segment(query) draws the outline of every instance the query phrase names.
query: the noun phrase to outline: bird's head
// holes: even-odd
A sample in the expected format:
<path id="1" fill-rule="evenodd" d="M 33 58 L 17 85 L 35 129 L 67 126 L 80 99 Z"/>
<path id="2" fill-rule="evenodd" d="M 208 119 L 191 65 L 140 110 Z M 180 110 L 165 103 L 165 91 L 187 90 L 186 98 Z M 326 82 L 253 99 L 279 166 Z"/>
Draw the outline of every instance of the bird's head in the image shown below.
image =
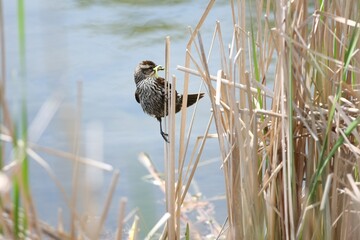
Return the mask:
<path id="1" fill-rule="evenodd" d="M 163 70 L 165 69 L 160 65 L 156 65 L 154 62 L 147 60 L 139 63 L 139 64 L 136 68 L 134 74 L 135 83 L 137 83 L 149 77 L 155 76 L 153 77 L 158 77 L 158 71 Z"/>

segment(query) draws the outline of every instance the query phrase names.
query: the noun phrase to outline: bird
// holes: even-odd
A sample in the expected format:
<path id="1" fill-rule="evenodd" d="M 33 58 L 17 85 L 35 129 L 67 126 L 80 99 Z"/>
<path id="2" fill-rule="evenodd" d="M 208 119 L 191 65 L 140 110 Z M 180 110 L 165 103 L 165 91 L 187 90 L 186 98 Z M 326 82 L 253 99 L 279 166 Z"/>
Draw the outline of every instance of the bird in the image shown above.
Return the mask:
<path id="1" fill-rule="evenodd" d="M 158 75 L 158 71 L 165 70 L 161 65 L 157 65 L 152 61 L 148 60 L 144 60 L 139 63 L 136 67 L 134 73 L 134 80 L 136 85 L 135 96 L 136 101 L 140 104 L 144 112 L 158 120 L 160 124 L 160 133 L 164 140 L 169 143 L 168 134 L 163 131 L 162 126 L 162 118 L 168 115 L 167 106 L 165 109 L 165 105 L 170 97 L 167 92 L 165 87 L 171 91 L 171 84 L 164 79 Z M 187 94 L 187 107 L 191 106 L 204 96 L 204 93 L 199 93 L 195 94 Z M 175 89 L 176 102 L 175 100 L 175 113 L 180 111 L 182 107 L 183 95 L 178 93 Z"/>

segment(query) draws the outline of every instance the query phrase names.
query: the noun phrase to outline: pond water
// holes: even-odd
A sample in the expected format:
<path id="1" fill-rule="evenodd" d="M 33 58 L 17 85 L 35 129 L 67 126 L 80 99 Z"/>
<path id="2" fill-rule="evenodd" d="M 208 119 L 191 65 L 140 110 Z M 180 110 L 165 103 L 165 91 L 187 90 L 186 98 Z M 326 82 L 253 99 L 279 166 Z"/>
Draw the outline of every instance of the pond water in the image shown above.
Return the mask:
<path id="1" fill-rule="evenodd" d="M 183 65 L 185 60 L 185 50 L 189 35 L 188 26 L 195 27 L 206 7 L 207 1 L 202 0 L 196 1 L 93 1 L 89 0 L 63 1 L 32 0 L 25 3 L 25 52 L 21 54 L 18 28 L 17 5 L 16 1 L 3 1 L 5 30 L 7 85 L 6 94 L 14 119 L 20 119 L 22 89 L 25 89 L 29 126 L 34 122 L 43 104 L 57 94 L 61 96 L 61 102 L 55 114 L 40 136 L 29 136 L 30 140 L 34 140 L 39 145 L 70 152 L 74 152 L 74 123 L 77 115 L 81 116 L 80 155 L 87 155 L 85 144 L 85 129 L 92 123 L 102 129 L 103 149 L 97 156 L 120 171 L 120 178 L 115 193 L 105 228 L 111 232 L 116 228 L 118 213 L 118 204 L 121 197 L 125 197 L 129 200 L 126 206 L 127 212 L 139 207 L 140 225 L 143 233 L 148 232 L 165 211 L 163 193 L 154 185 L 145 181 L 143 177 L 148 174 L 146 170 L 138 161 L 139 152 L 147 152 L 159 171 L 163 171 L 163 141 L 159 133 L 158 122 L 149 116 L 145 115 L 134 98 L 135 85 L 133 79 L 134 68 L 141 60 L 150 59 L 159 64 L 165 64 L 165 36 L 171 36 L 171 73 L 178 77 L 178 89 L 181 93 L 183 73 L 176 70 L 176 65 Z M 57 223 L 58 207 L 64 208 L 64 222 L 68 220 L 67 209 L 59 190 L 46 172 L 36 162 L 31 161 L 30 177 L 32 189 L 39 217 L 53 225 Z M 224 185 L 217 144 L 217 139 L 208 141 L 201 161 L 214 160 L 212 163 L 199 168 L 195 176 L 198 189 L 204 199 L 224 195 Z M 232 34 L 231 13 L 228 1 L 220 1 L 215 4 L 202 29 L 202 36 L 208 47 L 215 27 L 216 19 L 221 22 L 225 44 L 229 44 Z M 71 191 L 73 166 L 71 162 L 47 153 L 39 151 L 69 194 Z M 206 97 L 199 102 L 197 115 L 190 144 L 190 150 L 194 143 L 196 136 L 203 134 L 210 115 L 210 102 Z M 104 173 L 98 182 L 92 182 L 100 202 L 104 201 L 111 179 L 111 173 Z M 214 215 L 220 223 L 226 219 L 226 206 L 224 201 L 214 201 L 215 211 Z M 202 79 L 194 78 L 190 81 L 189 93 L 198 91 Z M 77 109 L 78 89 L 81 81 L 81 110 Z M 102 142 L 99 135 L 98 140 L 92 143 L 95 147 Z M 216 75 L 216 68 L 211 74 Z"/>

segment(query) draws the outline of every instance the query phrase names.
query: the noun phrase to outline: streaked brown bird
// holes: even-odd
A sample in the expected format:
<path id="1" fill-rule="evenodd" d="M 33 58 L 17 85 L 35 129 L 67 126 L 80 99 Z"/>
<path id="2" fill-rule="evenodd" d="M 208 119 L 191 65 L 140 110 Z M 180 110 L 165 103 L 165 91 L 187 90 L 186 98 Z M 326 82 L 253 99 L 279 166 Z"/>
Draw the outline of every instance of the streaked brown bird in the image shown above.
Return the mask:
<path id="1" fill-rule="evenodd" d="M 135 68 L 134 77 L 135 82 L 136 86 L 135 97 L 136 101 L 140 104 L 144 112 L 154 117 L 159 121 L 160 125 L 160 131 L 161 135 L 166 142 L 169 142 L 167 137 L 168 135 L 162 129 L 162 123 L 161 118 L 168 115 L 167 108 L 164 107 L 170 97 L 165 89 L 166 83 L 168 88 L 171 92 L 171 84 L 167 82 L 164 78 L 158 76 L 157 72 L 165 69 L 160 65 L 156 65 L 153 61 L 146 60 L 139 63 L 139 65 Z M 187 107 L 192 105 L 204 96 L 204 93 L 200 93 L 198 94 L 188 94 L 187 99 Z M 182 106 L 183 96 L 182 94 L 178 94 L 175 89 L 176 101 L 176 107 L 175 111 L 176 113 L 180 111 Z M 163 110 L 166 109 L 166 112 Z"/>

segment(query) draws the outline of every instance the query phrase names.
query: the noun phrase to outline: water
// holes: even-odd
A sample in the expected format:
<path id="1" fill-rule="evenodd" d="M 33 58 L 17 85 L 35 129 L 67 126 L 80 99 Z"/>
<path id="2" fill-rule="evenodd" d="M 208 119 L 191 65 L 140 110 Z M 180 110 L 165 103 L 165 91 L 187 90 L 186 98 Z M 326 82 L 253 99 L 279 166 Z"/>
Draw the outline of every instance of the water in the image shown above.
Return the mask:
<path id="1" fill-rule="evenodd" d="M 80 154 L 85 155 L 85 130 L 88 125 L 95 122 L 103 129 L 104 146 L 102 155 L 103 161 L 120 170 L 120 177 L 106 226 L 109 231 L 114 231 L 117 223 L 118 202 L 121 197 L 128 197 L 127 213 L 138 206 L 142 231 L 147 232 L 162 215 L 165 211 L 163 194 L 157 187 L 143 180 L 144 176 L 148 174 L 138 160 L 138 153 L 144 152 L 148 153 L 159 170 L 163 172 L 163 141 L 159 133 L 158 121 L 144 114 L 134 98 L 135 85 L 133 79 L 134 67 L 142 60 L 149 59 L 164 65 L 165 36 L 171 36 L 171 73 L 178 77 L 178 89 L 181 93 L 183 73 L 176 70 L 176 65 L 184 65 L 186 43 L 189 39 L 188 26 L 195 27 L 207 5 L 207 1 L 108 1 L 56 1 L 34 0 L 25 4 L 26 36 L 25 67 L 23 76 L 19 50 L 17 16 L 17 6 L 15 1 L 3 1 L 4 9 L 7 68 L 7 97 L 14 119 L 19 119 L 20 113 L 21 89 L 26 86 L 27 103 L 29 124 L 31 125 L 43 104 L 55 94 L 60 94 L 62 98 L 61 105 L 40 137 L 36 140 L 37 144 L 69 152 L 73 152 L 75 115 L 80 114 L 81 120 L 81 129 Z M 59 207 L 67 208 L 60 192 L 48 175 L 35 161 L 31 161 L 31 184 L 39 217 L 53 225 L 57 224 L 57 212 Z M 208 141 L 202 161 L 214 159 L 213 163 L 199 168 L 194 179 L 205 199 L 224 194 L 224 187 L 216 139 Z M 216 3 L 202 29 L 202 37 L 208 47 L 217 21 L 221 22 L 226 44 L 230 42 L 232 31 L 230 6 L 225 0 Z M 50 166 L 69 194 L 71 191 L 72 162 L 38 151 Z M 204 133 L 209 117 L 210 102 L 205 98 L 200 101 L 198 113 L 193 131 L 193 138 Z M 99 197 L 93 201 L 103 202 L 112 176 L 106 172 L 97 184 L 101 187 L 94 187 Z M 225 201 L 215 201 L 215 215 L 219 222 L 224 222 L 226 215 Z M 191 78 L 189 92 L 197 92 L 201 82 L 198 78 Z M 81 112 L 76 108 L 79 81 L 82 87 Z M 69 218 L 65 211 L 65 222 Z M 211 74 L 216 75 L 216 69 Z"/>

